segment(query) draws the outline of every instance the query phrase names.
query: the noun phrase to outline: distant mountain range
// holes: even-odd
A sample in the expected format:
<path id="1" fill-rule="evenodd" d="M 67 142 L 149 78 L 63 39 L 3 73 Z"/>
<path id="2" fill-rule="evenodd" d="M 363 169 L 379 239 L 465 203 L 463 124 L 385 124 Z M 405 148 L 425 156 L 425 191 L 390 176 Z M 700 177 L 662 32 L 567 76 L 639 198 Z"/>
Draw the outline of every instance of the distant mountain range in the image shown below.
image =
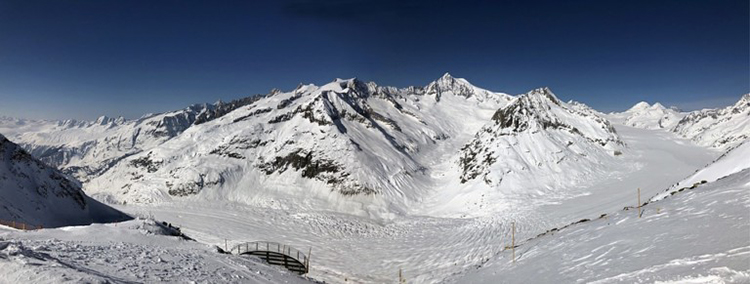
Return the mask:
<path id="1" fill-rule="evenodd" d="M 83 182 L 86 192 L 101 200 L 120 203 L 155 203 L 178 199 L 205 199 L 237 201 L 259 206 L 278 208 L 292 207 L 321 208 L 367 216 L 383 217 L 406 212 L 436 191 L 450 196 L 490 188 L 502 191 L 524 190 L 519 184 L 552 191 L 557 184 L 574 185 L 593 176 L 604 175 L 626 150 L 610 120 L 632 127 L 667 130 L 690 139 L 698 145 L 723 149 L 741 144 L 750 134 L 750 95 L 745 95 L 736 105 L 721 109 L 685 113 L 655 104 L 640 103 L 626 112 L 604 115 L 578 102 L 562 102 L 546 87 L 516 96 L 486 90 L 447 74 L 423 87 L 393 88 L 353 79 L 338 79 L 322 86 L 302 85 L 289 92 L 278 91 L 225 103 L 194 105 L 181 110 L 145 116 L 136 120 L 102 117 L 96 121 L 33 121 L 9 118 L 0 120 L 0 132 L 46 163 Z M 480 210 L 482 204 L 467 204 L 466 210 Z"/>
<path id="2" fill-rule="evenodd" d="M 698 145 L 725 150 L 741 143 L 750 137 L 750 94 L 745 94 L 733 105 L 718 109 L 707 109 L 690 112 L 684 112 L 674 108 L 666 108 L 658 103 L 651 105 L 645 102 L 640 102 L 627 111 L 620 113 L 613 113 L 609 115 L 609 119 L 620 122 L 625 125 L 639 128 L 652 129 L 664 129 L 675 133 L 691 140 Z"/>

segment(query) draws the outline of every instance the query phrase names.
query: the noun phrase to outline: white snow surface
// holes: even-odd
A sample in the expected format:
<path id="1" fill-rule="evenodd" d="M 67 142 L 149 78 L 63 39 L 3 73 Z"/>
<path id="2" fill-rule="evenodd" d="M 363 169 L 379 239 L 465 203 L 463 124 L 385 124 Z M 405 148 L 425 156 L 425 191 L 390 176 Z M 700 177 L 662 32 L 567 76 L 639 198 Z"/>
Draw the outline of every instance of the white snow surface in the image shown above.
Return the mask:
<path id="1" fill-rule="evenodd" d="M 750 186 L 750 169 L 746 169 L 720 180 L 687 190 L 665 200 L 650 203 L 642 208 L 643 212 L 640 219 L 636 209 L 621 211 L 597 219 L 554 231 L 533 239 L 517 241 L 516 262 L 512 261 L 512 250 L 508 249 L 499 253 L 476 269 L 469 269 L 465 274 L 448 279 L 446 283 L 675 283 L 750 283 Z"/>
<path id="2" fill-rule="evenodd" d="M 222 254 L 217 253 L 215 248 L 199 243 L 161 234 L 153 220 L 137 219 L 131 221 L 113 224 L 58 228 L 24 232 L 0 228 L 0 283 L 6 284 L 25 283 L 204 283 L 260 283 L 264 284 L 287 283 L 314 283 L 310 279 L 302 277 L 278 267 L 269 266 L 257 258 Z"/>
<path id="3" fill-rule="evenodd" d="M 664 192 L 653 197 L 652 200 L 659 200 L 665 198 L 674 192 L 689 187 L 707 182 L 712 182 L 741 171 L 750 168 L 750 142 L 746 141 L 736 147 L 731 149 L 705 168 L 698 170 L 693 174 L 687 178 L 677 183 Z"/>
<path id="4" fill-rule="evenodd" d="M 56 169 L 50 167 L 39 161 L 13 142 L 0 135 L 0 220 L 6 222 L 18 222 L 30 227 L 54 227 L 71 225 L 90 224 L 94 222 L 105 222 L 117 220 L 129 219 L 129 217 L 87 196 L 82 190 L 79 182 L 69 178 Z"/>

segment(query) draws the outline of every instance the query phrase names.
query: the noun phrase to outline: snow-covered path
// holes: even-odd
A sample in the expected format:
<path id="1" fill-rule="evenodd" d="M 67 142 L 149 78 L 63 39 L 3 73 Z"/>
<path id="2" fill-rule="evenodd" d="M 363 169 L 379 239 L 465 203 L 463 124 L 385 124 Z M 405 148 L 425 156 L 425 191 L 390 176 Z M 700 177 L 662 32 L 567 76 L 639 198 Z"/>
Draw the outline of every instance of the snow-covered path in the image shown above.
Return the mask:
<path id="1" fill-rule="evenodd" d="M 610 213 L 636 203 L 636 188 L 641 186 L 643 201 L 712 161 L 720 153 L 693 146 L 669 133 L 657 130 L 644 130 L 618 126 L 618 130 L 630 148 L 625 152 L 623 165 L 606 180 L 593 181 L 588 185 L 564 190 L 570 191 L 573 198 L 516 202 L 501 214 L 478 218 L 439 218 L 427 216 L 401 216 L 386 222 L 332 212 L 279 210 L 250 207 L 239 204 L 213 203 L 178 203 L 155 206 L 121 206 L 117 208 L 127 212 L 148 215 L 182 226 L 187 234 L 203 242 L 223 246 L 226 239 L 230 245 L 244 241 L 267 240 L 282 242 L 304 251 L 312 247 L 311 277 L 333 283 L 342 283 L 348 280 L 360 283 L 394 283 L 400 268 L 410 283 L 435 283 L 485 261 L 509 243 L 510 221 L 517 222 L 517 239 L 525 239 L 554 227 L 583 218 L 597 217 L 603 213 Z"/>

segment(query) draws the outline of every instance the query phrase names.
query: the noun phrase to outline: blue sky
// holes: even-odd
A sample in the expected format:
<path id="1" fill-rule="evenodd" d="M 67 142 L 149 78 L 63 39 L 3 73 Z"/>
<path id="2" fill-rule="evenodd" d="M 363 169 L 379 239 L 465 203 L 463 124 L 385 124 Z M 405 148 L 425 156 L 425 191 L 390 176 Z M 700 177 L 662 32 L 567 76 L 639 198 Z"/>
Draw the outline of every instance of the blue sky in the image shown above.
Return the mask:
<path id="1" fill-rule="evenodd" d="M 342 1 L 283 0 L 279 1 L 0 1 L 0 115 L 44 119 L 92 119 L 101 115 L 135 118 L 145 113 L 178 109 L 193 103 L 213 102 L 267 92 L 273 88 L 292 90 L 299 82 L 324 84 L 338 77 L 353 77 L 393 86 L 424 85 L 448 72 L 487 89 L 516 94 L 547 85 L 561 98 L 581 101 L 603 111 L 623 110 L 642 100 L 690 109 L 728 105 L 750 90 L 750 11 L 748 1 L 416 1 Z"/>

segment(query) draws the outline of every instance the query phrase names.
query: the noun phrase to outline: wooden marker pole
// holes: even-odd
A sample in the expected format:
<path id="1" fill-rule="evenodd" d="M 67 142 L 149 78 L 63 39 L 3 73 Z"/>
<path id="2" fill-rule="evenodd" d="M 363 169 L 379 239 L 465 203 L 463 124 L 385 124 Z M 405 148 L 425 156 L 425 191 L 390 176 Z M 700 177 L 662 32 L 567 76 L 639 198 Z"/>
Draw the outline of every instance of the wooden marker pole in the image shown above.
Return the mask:
<path id="1" fill-rule="evenodd" d="M 310 246 L 309 250 L 306 260 L 306 273 L 309 273 L 309 269 L 310 263 L 311 252 L 312 248 Z"/>
<path id="2" fill-rule="evenodd" d="M 405 283 L 404 278 L 403 280 L 402 270 L 403 269 L 399 268 L 399 272 L 398 276 L 399 278 L 399 282 L 397 283 L 401 284 Z"/>
<path id="3" fill-rule="evenodd" d="M 515 263 L 515 222 L 512 222 L 512 255 L 513 263 Z"/>
<path id="4" fill-rule="evenodd" d="M 641 216 L 641 209 L 640 192 L 640 188 L 638 188 L 638 213 L 640 219 Z"/>

